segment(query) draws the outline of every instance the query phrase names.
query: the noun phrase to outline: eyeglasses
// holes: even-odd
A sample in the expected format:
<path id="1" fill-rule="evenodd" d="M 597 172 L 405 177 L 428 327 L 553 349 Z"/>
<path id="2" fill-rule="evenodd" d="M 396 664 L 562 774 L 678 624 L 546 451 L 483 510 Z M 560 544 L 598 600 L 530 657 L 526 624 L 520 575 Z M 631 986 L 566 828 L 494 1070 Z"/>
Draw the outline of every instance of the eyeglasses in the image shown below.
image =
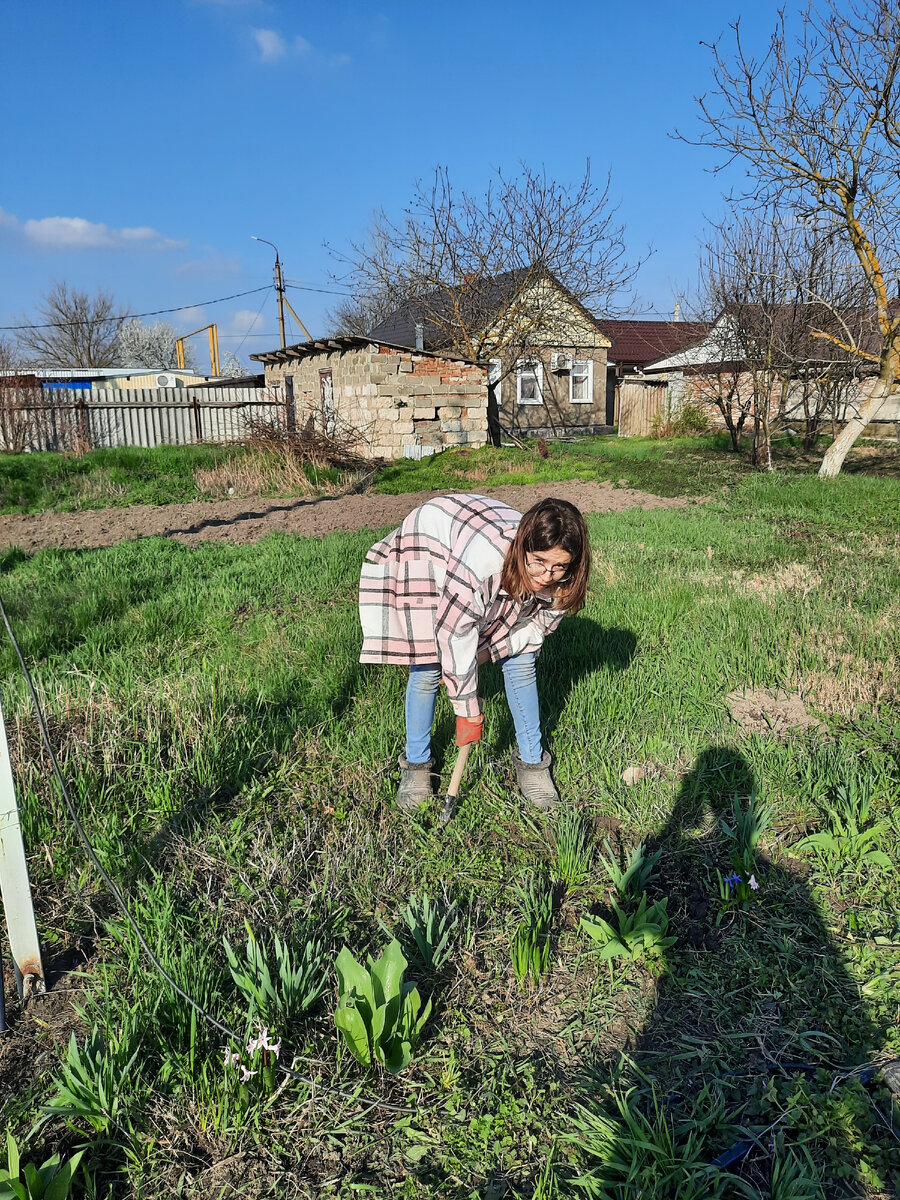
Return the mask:
<path id="1" fill-rule="evenodd" d="M 570 569 L 571 563 L 552 565 L 546 564 L 537 559 L 533 559 L 526 555 L 525 560 L 526 568 L 531 575 L 549 575 L 552 579 L 560 580 L 564 578 Z"/>

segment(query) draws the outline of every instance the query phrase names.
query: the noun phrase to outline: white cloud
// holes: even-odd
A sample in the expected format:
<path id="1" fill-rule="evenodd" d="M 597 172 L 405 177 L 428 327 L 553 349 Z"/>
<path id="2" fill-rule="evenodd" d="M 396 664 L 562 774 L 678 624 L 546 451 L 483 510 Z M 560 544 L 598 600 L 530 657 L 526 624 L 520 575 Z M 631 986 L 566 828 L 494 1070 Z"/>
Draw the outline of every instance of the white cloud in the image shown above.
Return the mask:
<path id="1" fill-rule="evenodd" d="M 275 63 L 287 58 L 297 59 L 301 58 L 326 63 L 329 67 L 344 66 L 351 61 L 347 54 L 338 54 L 326 56 L 321 52 L 307 39 L 299 34 L 288 37 L 274 29 L 254 28 L 251 31 L 261 63 Z"/>
<path id="2" fill-rule="evenodd" d="M 81 217 L 60 217 L 30 218 L 22 222 L 12 214 L 0 210 L 0 230 L 5 229 L 12 235 L 40 249 L 69 250 L 119 249 L 138 246 L 159 250 L 181 248 L 187 245 L 186 241 L 169 238 L 148 226 L 115 228 L 100 222 L 93 222 Z"/>
<path id="3" fill-rule="evenodd" d="M 252 30 L 252 35 L 257 45 L 261 62 L 275 62 L 283 58 L 287 51 L 287 45 L 281 35 L 274 30 L 257 28 Z"/>
<path id="4" fill-rule="evenodd" d="M 185 307 L 177 311 L 174 315 L 175 321 L 181 324 L 185 330 L 189 328 L 199 328 L 208 323 L 206 317 L 206 310 L 201 306 Z"/>
<path id="5" fill-rule="evenodd" d="M 246 335 L 260 329 L 264 324 L 262 313 L 254 310 L 239 310 L 233 314 L 230 324 L 230 331 L 236 334 Z"/>

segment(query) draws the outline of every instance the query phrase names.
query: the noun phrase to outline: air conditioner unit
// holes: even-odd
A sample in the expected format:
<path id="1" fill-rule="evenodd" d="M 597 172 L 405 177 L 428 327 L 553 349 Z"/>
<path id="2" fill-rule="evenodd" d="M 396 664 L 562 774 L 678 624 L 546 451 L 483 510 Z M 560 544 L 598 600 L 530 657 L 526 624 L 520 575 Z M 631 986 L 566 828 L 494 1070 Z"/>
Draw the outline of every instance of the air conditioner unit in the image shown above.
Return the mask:
<path id="1" fill-rule="evenodd" d="M 159 388 L 173 388 L 181 386 L 181 381 L 173 375 L 169 374 L 160 374 L 156 376 L 156 386 Z"/>
<path id="2" fill-rule="evenodd" d="M 568 371 L 572 369 L 573 361 L 573 356 L 570 354 L 560 352 L 551 354 L 550 366 L 551 372 L 555 372 Z"/>

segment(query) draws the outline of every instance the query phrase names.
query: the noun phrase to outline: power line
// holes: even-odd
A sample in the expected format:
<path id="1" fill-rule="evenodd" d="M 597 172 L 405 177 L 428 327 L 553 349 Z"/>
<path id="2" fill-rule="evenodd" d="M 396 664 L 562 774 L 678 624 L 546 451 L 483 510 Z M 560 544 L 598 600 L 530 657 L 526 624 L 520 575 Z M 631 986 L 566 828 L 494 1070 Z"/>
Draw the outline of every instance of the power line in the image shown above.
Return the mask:
<path id="1" fill-rule="evenodd" d="M 146 312 L 115 315 L 104 319 L 99 323 L 108 323 L 173 313 L 193 308 L 197 308 L 220 303 L 269 290 L 269 284 L 265 286 L 214 299 Z M 0 326 L 0 331 L 17 331 L 35 329 L 58 328 L 66 328 L 97 323 L 96 319 L 87 320 L 52 322 L 41 324 L 30 324 L 15 326 Z"/>
<path id="2" fill-rule="evenodd" d="M 232 1042 L 242 1041 L 237 1034 L 210 1014 L 178 984 L 152 951 L 117 885 L 103 866 L 79 818 L 60 770 L 49 735 L 44 714 L 27 665 L 0 596 L 0 615 L 15 652 L 34 707 L 43 744 L 49 758 L 53 773 L 74 826 L 91 862 L 105 883 L 152 966 L 176 993 L 193 1008 L 202 1019 Z M 298 1081 L 331 1095 L 355 1102 L 360 1097 L 335 1088 L 324 1086 L 279 1062 L 275 1064 L 279 1071 Z M 414 1114 L 417 1109 L 391 1104 L 378 1098 L 369 1098 L 363 1101 L 371 1107 L 397 1113 Z"/>
<path id="3" fill-rule="evenodd" d="M 324 294 L 335 295 L 350 297 L 353 293 L 346 291 L 341 291 L 304 285 L 294 281 L 284 280 L 285 284 L 293 289 Z"/>

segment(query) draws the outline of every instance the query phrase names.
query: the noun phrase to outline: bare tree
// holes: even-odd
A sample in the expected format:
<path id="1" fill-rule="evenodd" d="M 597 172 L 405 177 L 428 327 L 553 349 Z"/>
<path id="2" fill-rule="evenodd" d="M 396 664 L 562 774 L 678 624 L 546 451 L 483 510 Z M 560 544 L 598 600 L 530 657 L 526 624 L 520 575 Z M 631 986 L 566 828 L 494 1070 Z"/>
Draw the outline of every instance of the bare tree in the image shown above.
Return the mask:
<path id="1" fill-rule="evenodd" d="M 748 165 L 747 197 L 761 206 L 773 205 L 814 222 L 820 233 L 837 235 L 850 247 L 874 310 L 881 343 L 875 351 L 855 343 L 848 329 L 842 338 L 825 328 L 814 333 L 879 366 L 877 383 L 854 417 L 848 420 L 825 455 L 819 475 L 835 476 L 854 441 L 897 387 L 900 372 L 900 312 L 888 292 L 900 273 L 900 176 L 896 170 L 900 145 L 900 11 L 895 0 L 849 0 L 840 10 L 833 0 L 820 9 L 810 3 L 801 11 L 799 36 L 791 38 L 782 12 L 765 56 L 757 60 L 745 47 L 739 22 L 734 25 L 734 49 L 730 54 L 713 45 L 714 92 L 700 99 L 705 128 L 699 142 L 721 150 L 727 157 L 721 168 L 740 158 Z"/>
<path id="2" fill-rule="evenodd" d="M 93 294 L 69 286 L 64 282 L 56 282 L 43 298 L 35 320 L 22 317 L 23 328 L 19 331 L 18 340 L 23 359 L 36 367 L 105 367 L 115 365 L 116 340 L 124 319 L 117 312 L 117 305 L 111 294 L 100 288 Z"/>
<path id="3" fill-rule="evenodd" d="M 124 323 L 119 330 L 115 344 L 115 355 L 120 365 L 144 367 L 159 370 L 173 369 L 177 367 L 176 341 L 180 335 L 170 323 L 159 320 L 147 324 L 135 318 Z M 186 368 L 192 370 L 196 369 L 196 360 L 192 346 L 185 343 L 184 350 Z"/>
<path id="4" fill-rule="evenodd" d="M 326 314 L 330 336 L 355 335 L 365 336 L 377 325 L 390 315 L 395 306 L 389 297 L 377 294 L 362 294 L 339 302 Z"/>
<path id="5" fill-rule="evenodd" d="M 847 249 L 833 237 L 823 236 L 809 223 L 783 222 L 776 211 L 736 212 L 714 227 L 700 263 L 701 300 L 707 319 L 716 320 L 703 375 L 695 383 L 695 389 L 721 412 L 736 451 L 745 421 L 751 420 L 754 434 L 752 456 L 755 465 L 771 468 L 771 424 L 803 407 L 806 447 L 813 445 L 822 417 L 847 395 L 849 386 L 858 379 L 860 359 L 840 343 L 847 329 L 858 348 L 872 343 L 867 335 L 865 298 L 860 292 L 858 275 L 849 269 Z"/>
<path id="6" fill-rule="evenodd" d="M 525 167 L 511 179 L 498 172 L 483 196 L 454 191 L 447 168 L 438 167 L 430 184 L 419 183 L 402 219 L 394 223 L 383 211 L 377 214 L 368 237 L 341 257 L 348 266 L 356 313 L 406 311 L 421 325 L 426 346 L 450 348 L 472 359 L 518 353 L 555 343 L 563 313 L 560 294 L 551 281 L 557 280 L 577 302 L 591 310 L 612 314 L 641 264 L 627 261 L 623 226 L 617 222 L 608 178 L 601 187 L 592 182 L 589 163 L 580 182 L 571 187 L 549 179 L 546 172 Z"/>

